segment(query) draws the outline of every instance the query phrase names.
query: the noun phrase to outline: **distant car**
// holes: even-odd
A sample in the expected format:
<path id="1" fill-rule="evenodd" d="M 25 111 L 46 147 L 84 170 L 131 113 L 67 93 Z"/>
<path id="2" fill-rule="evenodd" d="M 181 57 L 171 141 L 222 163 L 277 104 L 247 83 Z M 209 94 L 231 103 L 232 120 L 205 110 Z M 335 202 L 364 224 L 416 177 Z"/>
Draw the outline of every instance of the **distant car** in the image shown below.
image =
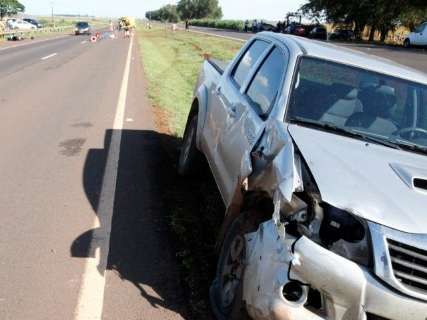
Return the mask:
<path id="1" fill-rule="evenodd" d="M 409 33 L 407 37 L 404 41 L 403 45 L 407 48 L 413 45 L 420 46 L 427 46 L 427 22 L 424 22 L 416 28 L 413 32 Z"/>
<path id="2" fill-rule="evenodd" d="M 284 31 L 285 33 L 300 36 L 306 36 L 306 30 L 304 26 L 300 24 L 294 23 L 292 23 L 286 27 Z"/>
<path id="3" fill-rule="evenodd" d="M 18 30 L 28 30 L 37 29 L 37 27 L 29 22 L 14 18 L 12 19 L 7 20 L 7 25 L 9 29 Z"/>
<path id="4" fill-rule="evenodd" d="M 331 33 L 330 38 L 332 40 L 336 40 L 349 41 L 354 40 L 355 36 L 353 30 L 347 29 L 336 29 Z"/>
<path id="5" fill-rule="evenodd" d="M 91 33 L 91 28 L 88 22 L 77 22 L 75 28 L 75 35 L 90 35 Z"/>
<path id="6" fill-rule="evenodd" d="M 327 38 L 327 31 L 325 27 L 321 26 L 316 26 L 318 27 L 314 27 L 313 30 L 310 31 L 308 37 L 314 39 L 326 40 Z"/>
<path id="7" fill-rule="evenodd" d="M 262 22 L 259 25 L 258 29 L 260 32 L 265 31 L 270 31 L 275 32 L 277 28 L 273 25 L 268 23 Z"/>
<path id="8" fill-rule="evenodd" d="M 37 27 L 37 28 L 41 28 L 44 26 L 35 19 L 29 18 L 24 18 L 23 21 L 25 21 Z"/>

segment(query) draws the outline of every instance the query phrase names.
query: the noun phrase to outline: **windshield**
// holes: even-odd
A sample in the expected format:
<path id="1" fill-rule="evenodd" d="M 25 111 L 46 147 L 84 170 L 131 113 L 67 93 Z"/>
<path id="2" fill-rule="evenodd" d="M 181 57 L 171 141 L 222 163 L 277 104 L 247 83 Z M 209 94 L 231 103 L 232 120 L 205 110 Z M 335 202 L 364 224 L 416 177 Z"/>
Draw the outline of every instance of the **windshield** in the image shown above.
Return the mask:
<path id="1" fill-rule="evenodd" d="M 397 78 L 335 63 L 313 58 L 303 58 L 300 63 L 288 113 L 289 121 L 296 120 L 300 123 L 306 121 L 311 124 L 317 124 L 359 133 L 399 145 L 404 147 L 419 148 L 423 149 L 427 148 L 427 86 Z"/>
<path id="2" fill-rule="evenodd" d="M 88 27 L 88 23 L 84 22 L 79 22 L 78 24 L 77 22 L 77 27 L 82 28 L 87 28 Z"/>

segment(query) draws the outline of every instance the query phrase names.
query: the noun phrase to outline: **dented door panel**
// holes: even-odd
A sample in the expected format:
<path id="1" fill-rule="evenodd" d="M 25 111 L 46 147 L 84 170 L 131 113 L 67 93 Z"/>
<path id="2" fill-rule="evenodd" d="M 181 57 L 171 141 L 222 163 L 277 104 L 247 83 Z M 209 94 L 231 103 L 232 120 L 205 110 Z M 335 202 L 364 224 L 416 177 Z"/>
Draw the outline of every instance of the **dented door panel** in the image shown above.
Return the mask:
<path id="1" fill-rule="evenodd" d="M 218 165 L 223 171 L 223 175 L 226 180 L 224 186 L 227 194 L 226 203 L 230 203 L 231 199 L 228 195 L 233 195 L 233 191 L 235 190 L 237 185 L 241 184 L 244 179 L 249 176 L 252 171 L 252 166 L 250 154 L 263 131 L 264 127 L 264 123 L 254 111 L 246 105 L 238 104 L 233 112 L 219 141 L 217 149 L 217 156 Z"/>

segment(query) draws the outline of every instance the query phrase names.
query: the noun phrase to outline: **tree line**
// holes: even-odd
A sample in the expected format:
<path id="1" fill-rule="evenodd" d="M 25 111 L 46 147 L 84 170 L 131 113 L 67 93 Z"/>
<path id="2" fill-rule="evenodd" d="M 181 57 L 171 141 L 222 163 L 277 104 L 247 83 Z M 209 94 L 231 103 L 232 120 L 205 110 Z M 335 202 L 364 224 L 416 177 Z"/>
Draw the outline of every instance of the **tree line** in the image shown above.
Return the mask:
<path id="1" fill-rule="evenodd" d="M 218 0 L 181 0 L 175 5 L 166 5 L 157 10 L 151 11 L 146 12 L 146 18 L 152 20 L 172 22 L 174 23 L 182 20 L 201 19 L 205 18 L 216 19 L 221 19 L 223 14 L 222 15 L 222 10 L 219 5 Z"/>
<path id="2" fill-rule="evenodd" d="M 411 29 L 425 19 L 427 19 L 427 5 L 426 0 L 361 0 L 357 1 L 339 0 L 309 0 L 307 4 L 303 5 L 301 9 L 303 13 L 315 18 L 324 18 L 329 22 L 335 24 L 345 24 L 354 27 L 354 33 L 357 38 L 361 38 L 362 33 L 368 25 L 370 27 L 369 38 L 372 42 L 376 31 L 380 33 L 381 41 L 384 41 L 389 31 L 395 30 L 399 25 L 403 25 Z"/>
<path id="3" fill-rule="evenodd" d="M 25 8 L 25 6 L 18 1 L 16 0 L 0 0 L 0 20 L 3 20 L 5 16 L 6 17 L 13 15 L 14 15 L 20 12 L 24 12 Z"/>

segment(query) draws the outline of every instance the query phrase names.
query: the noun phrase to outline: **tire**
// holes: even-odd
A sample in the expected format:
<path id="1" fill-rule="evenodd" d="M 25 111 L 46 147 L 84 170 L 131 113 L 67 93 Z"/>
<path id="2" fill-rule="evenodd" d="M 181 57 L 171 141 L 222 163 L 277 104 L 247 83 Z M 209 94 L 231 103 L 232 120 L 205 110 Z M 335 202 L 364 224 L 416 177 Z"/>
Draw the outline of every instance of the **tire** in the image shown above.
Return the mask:
<path id="1" fill-rule="evenodd" d="M 406 48 L 410 48 L 411 46 L 410 40 L 407 38 L 404 40 L 403 46 Z"/>
<path id="2" fill-rule="evenodd" d="M 183 141 L 180 153 L 178 165 L 178 173 L 183 176 L 187 176 L 195 173 L 198 171 L 200 163 L 201 155 L 196 145 L 197 130 L 198 116 L 194 114 L 188 121 L 184 134 Z"/>
<path id="3" fill-rule="evenodd" d="M 254 231 L 253 223 L 250 220 L 247 213 L 243 213 L 233 222 L 228 230 L 223 243 L 217 265 L 216 277 L 211 286 L 210 291 L 210 298 L 213 311 L 217 319 L 222 320 L 249 320 L 250 318 L 246 310 L 245 305 L 242 299 L 243 293 L 243 287 L 244 265 L 245 255 L 246 251 L 244 235 L 249 232 Z"/>

